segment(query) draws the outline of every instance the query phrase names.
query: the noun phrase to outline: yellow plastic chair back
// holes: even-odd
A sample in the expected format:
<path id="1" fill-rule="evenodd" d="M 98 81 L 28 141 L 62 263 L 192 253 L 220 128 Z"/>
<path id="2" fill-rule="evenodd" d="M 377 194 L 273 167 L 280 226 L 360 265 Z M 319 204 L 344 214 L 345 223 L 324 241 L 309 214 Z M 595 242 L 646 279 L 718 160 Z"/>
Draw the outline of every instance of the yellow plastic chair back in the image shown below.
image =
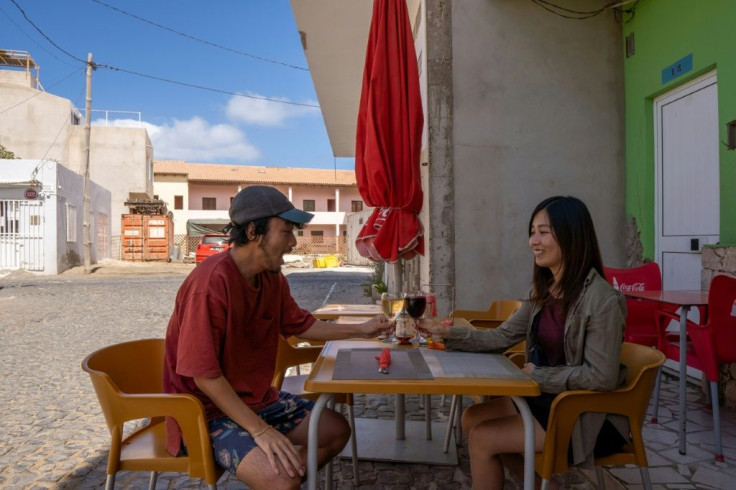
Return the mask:
<path id="1" fill-rule="evenodd" d="M 454 318 L 464 318 L 472 325 L 477 328 L 495 328 L 512 316 L 522 305 L 521 301 L 517 300 L 497 300 L 492 303 L 488 310 L 468 310 L 456 309 L 450 314 Z"/>
<path id="2" fill-rule="evenodd" d="M 566 472 L 568 468 L 568 448 L 573 428 L 579 416 L 586 412 L 597 412 L 623 415 L 628 418 L 632 441 L 619 452 L 609 456 L 595 460 L 596 466 L 634 464 L 640 467 L 645 486 L 648 482 L 648 464 L 642 434 L 642 427 L 659 367 L 664 363 L 665 357 L 663 353 L 653 348 L 624 341 L 621 352 L 621 363 L 627 366 L 627 381 L 625 386 L 613 391 L 605 392 L 582 390 L 567 391 L 558 395 L 552 403 L 543 451 L 536 455 L 535 465 L 537 472 L 547 483 L 553 474 Z"/>
<path id="3" fill-rule="evenodd" d="M 198 399 L 188 394 L 163 394 L 164 339 L 144 339 L 112 345 L 101 349 L 87 356 L 82 363 L 82 369 L 88 373 L 92 382 L 111 436 L 111 442 L 108 460 L 106 489 L 112 489 L 117 471 L 152 471 L 151 482 L 155 487 L 156 473 L 162 471 L 187 473 L 194 478 L 203 478 L 211 488 L 215 488 L 217 481 L 225 470 L 215 465 L 203 406 Z M 175 457 L 170 455 L 166 448 L 165 416 L 175 417 L 181 428 L 187 445 L 187 455 Z M 148 424 L 123 437 L 123 423 L 139 419 L 150 419 Z"/>

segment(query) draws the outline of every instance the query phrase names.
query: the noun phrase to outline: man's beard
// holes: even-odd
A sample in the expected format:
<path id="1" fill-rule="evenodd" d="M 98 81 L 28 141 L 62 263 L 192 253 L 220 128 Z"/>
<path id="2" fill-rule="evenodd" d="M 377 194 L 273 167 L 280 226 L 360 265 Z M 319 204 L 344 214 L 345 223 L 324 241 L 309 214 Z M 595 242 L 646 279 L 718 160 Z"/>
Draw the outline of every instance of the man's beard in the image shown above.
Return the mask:
<path id="1" fill-rule="evenodd" d="M 281 268 L 282 268 L 281 264 L 278 264 L 276 268 L 272 268 L 266 269 L 266 271 L 273 274 L 277 274 L 281 272 Z M 259 247 L 266 256 L 268 257 L 263 241 L 259 245 Z M 281 260 L 281 258 L 278 259 Z"/>

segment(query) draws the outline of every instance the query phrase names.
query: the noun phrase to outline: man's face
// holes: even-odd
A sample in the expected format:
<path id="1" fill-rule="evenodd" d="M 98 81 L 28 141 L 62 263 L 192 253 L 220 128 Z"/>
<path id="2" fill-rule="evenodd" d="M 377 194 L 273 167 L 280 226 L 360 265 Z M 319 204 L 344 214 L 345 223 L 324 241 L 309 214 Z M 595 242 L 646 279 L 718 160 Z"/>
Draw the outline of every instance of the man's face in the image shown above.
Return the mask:
<path id="1" fill-rule="evenodd" d="M 264 269 L 273 272 L 279 272 L 284 262 L 283 258 L 284 254 L 290 253 L 296 244 L 296 238 L 294 235 L 294 225 L 278 217 L 273 217 L 269 220 L 267 233 L 259 238 L 259 249 L 263 264 Z"/>

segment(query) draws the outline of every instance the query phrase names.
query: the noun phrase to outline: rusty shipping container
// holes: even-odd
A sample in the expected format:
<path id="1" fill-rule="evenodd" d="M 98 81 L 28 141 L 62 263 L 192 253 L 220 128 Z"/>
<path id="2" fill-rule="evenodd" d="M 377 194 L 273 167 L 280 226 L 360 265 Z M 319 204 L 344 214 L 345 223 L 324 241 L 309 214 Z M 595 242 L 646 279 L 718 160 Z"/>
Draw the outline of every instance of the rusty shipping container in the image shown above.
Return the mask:
<path id="1" fill-rule="evenodd" d="M 173 243 L 173 222 L 170 215 L 126 214 L 122 218 L 121 256 L 123 260 L 136 261 L 169 261 Z"/>

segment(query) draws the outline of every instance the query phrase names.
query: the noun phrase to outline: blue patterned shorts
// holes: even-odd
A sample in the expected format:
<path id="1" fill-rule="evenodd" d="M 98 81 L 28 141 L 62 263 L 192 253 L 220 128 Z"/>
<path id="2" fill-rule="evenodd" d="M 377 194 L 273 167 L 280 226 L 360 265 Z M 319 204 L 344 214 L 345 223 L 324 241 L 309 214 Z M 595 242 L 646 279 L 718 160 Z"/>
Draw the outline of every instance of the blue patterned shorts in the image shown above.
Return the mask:
<path id="1" fill-rule="evenodd" d="M 228 469 L 233 475 L 244 457 L 253 449 L 258 446 L 249 433 L 228 417 L 221 417 L 208 422 L 209 431 L 216 462 L 222 467 Z M 288 433 L 303 421 L 311 411 L 314 405 L 312 401 L 281 391 L 278 400 L 259 411 L 257 413 L 265 422 L 283 434 Z"/>

